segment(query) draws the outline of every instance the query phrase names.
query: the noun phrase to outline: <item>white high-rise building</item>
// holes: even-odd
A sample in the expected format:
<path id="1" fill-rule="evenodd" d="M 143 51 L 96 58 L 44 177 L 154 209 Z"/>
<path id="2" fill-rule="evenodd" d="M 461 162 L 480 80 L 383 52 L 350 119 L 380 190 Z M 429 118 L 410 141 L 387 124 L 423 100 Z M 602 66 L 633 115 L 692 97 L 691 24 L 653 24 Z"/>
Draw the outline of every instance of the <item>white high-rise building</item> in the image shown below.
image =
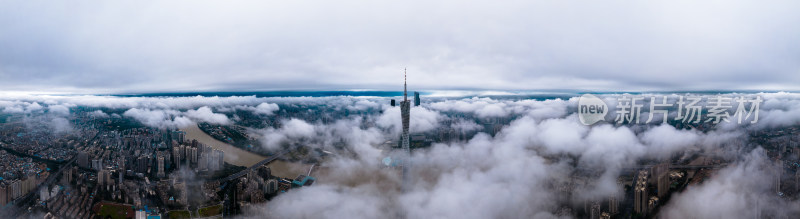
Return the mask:
<path id="1" fill-rule="evenodd" d="M 266 187 L 265 192 L 269 194 L 273 194 L 277 193 L 278 188 L 278 184 L 277 180 L 273 179 L 271 179 L 266 182 Z"/>
<path id="2" fill-rule="evenodd" d="M 647 215 L 648 211 L 648 200 L 649 200 L 647 188 L 647 183 L 649 175 L 648 170 L 640 170 L 638 174 L 637 178 L 635 182 L 636 184 L 634 188 L 635 197 L 634 198 L 634 209 L 636 213 L 643 215 Z"/>
<path id="3" fill-rule="evenodd" d="M 208 153 L 203 153 L 199 156 L 198 161 L 198 167 L 197 165 L 198 170 L 207 170 L 208 168 L 208 162 L 209 158 L 208 157 Z"/>
<path id="4" fill-rule="evenodd" d="M 609 212 L 607 213 L 613 214 L 611 215 L 616 214 L 619 212 L 618 208 L 619 204 L 618 199 L 615 197 L 611 197 L 610 199 L 609 197 L 609 201 L 608 208 Z"/>
<path id="5" fill-rule="evenodd" d="M 105 185 L 107 183 L 106 180 L 107 176 L 106 175 L 108 174 L 107 170 L 99 170 L 97 174 L 97 181 L 99 186 Z"/>
<path id="6" fill-rule="evenodd" d="M 215 150 L 215 153 L 217 153 L 217 160 L 219 168 L 220 169 L 224 168 L 224 151 L 220 150 Z"/>
<path id="7" fill-rule="evenodd" d="M 192 164 L 197 164 L 198 162 L 198 152 L 197 148 L 193 147 L 192 147 L 190 151 L 191 151 L 189 158 L 190 158 Z M 189 153 L 188 150 L 187 153 Z"/>

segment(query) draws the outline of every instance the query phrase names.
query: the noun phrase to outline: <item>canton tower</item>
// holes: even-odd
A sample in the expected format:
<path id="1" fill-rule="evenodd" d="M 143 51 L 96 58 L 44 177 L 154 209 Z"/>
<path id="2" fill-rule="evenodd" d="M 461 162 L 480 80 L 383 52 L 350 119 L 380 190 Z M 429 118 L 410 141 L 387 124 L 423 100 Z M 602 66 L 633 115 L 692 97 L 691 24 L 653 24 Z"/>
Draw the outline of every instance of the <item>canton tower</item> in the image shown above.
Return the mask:
<path id="1" fill-rule="evenodd" d="M 402 187 L 403 191 L 406 191 L 409 185 L 409 180 L 408 171 L 410 167 L 410 153 L 409 124 L 410 106 L 410 102 L 407 97 L 407 74 L 404 68 L 404 98 L 402 102 L 400 102 L 402 122 L 402 148 L 403 152 L 402 165 L 402 177 L 403 183 Z"/>

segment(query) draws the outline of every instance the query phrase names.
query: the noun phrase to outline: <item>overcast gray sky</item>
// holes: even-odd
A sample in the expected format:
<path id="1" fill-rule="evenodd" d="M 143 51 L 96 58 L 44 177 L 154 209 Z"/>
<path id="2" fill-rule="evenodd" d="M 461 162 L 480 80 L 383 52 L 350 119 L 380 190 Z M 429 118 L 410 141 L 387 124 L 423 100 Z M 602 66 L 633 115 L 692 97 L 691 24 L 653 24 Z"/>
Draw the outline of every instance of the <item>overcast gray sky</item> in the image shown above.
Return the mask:
<path id="1" fill-rule="evenodd" d="M 363 89 L 396 90 L 402 82 L 402 68 L 408 67 L 410 89 L 466 89 L 519 90 L 561 89 L 610 90 L 697 90 L 714 89 L 800 90 L 800 1 L 515 1 L 343 1 L 128 1 L 0 1 L 0 90 L 13 91 L 99 93 L 133 92 L 304 89 Z"/>

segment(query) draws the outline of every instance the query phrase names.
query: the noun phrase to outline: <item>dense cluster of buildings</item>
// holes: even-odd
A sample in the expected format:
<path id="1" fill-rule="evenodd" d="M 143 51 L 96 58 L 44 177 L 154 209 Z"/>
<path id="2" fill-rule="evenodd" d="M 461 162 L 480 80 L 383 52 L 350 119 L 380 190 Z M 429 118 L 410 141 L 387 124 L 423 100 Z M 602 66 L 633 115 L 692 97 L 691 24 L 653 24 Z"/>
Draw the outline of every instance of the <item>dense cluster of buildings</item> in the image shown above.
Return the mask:
<path id="1" fill-rule="evenodd" d="M 120 132 L 116 131 L 103 132 L 99 139 L 99 147 L 93 146 L 82 147 L 77 154 L 76 162 L 79 167 L 86 169 L 90 169 L 100 172 L 107 171 L 119 176 L 164 178 L 172 171 L 185 167 L 202 173 L 218 171 L 224 168 L 224 152 L 198 142 L 196 140 L 188 141 L 184 132 L 175 130 L 163 130 L 148 128 L 136 128 Z"/>
<path id="2" fill-rule="evenodd" d="M 214 149 L 210 146 L 185 138 L 185 133 L 181 131 L 147 128 L 135 128 L 122 131 L 110 131 L 102 133 L 97 141 L 100 145 L 81 147 L 76 156 L 76 162 L 80 170 L 86 170 L 88 179 L 100 188 L 100 193 L 106 194 L 110 200 L 131 204 L 137 208 L 143 208 L 147 205 L 155 206 L 159 204 L 180 205 L 188 205 L 187 184 L 192 183 L 184 181 L 196 179 L 185 179 L 187 174 L 205 176 L 210 175 L 225 168 L 223 151 Z"/>
<path id="3" fill-rule="evenodd" d="M 230 194 L 225 201 L 225 212 L 230 213 L 238 213 L 243 207 L 247 207 L 253 204 L 264 203 L 280 193 L 285 192 L 293 188 L 297 188 L 311 185 L 317 180 L 313 177 L 305 175 L 300 175 L 295 178 L 284 178 L 272 175 L 270 167 L 263 165 L 256 168 L 250 169 L 245 176 L 235 180 Z"/>
<path id="4" fill-rule="evenodd" d="M 56 134 L 52 133 L 51 128 L 47 127 L 47 124 L 32 118 L 25 119 L 12 117 L 6 120 L 16 120 L 17 121 L 4 123 L 0 128 L 0 137 L 3 143 L 2 147 L 6 149 L 10 149 L 20 153 L 43 159 L 55 161 L 65 161 L 73 157 L 77 151 L 73 150 L 79 145 L 85 144 L 96 136 L 99 131 L 94 125 L 87 124 L 89 119 L 85 117 L 76 117 L 72 122 L 78 125 L 74 129 Z"/>
<path id="5" fill-rule="evenodd" d="M 92 118 L 84 113 L 94 109 L 80 109 L 68 118 L 75 128 L 64 133 L 48 133 L 46 128 L 24 123 L 23 118 L 9 119 L 0 128 L 0 210 L 0 217 L 39 212 L 46 213 L 49 218 L 77 218 L 114 217 L 120 215 L 108 215 L 108 208 L 131 209 L 124 217 L 129 218 L 140 216 L 148 217 L 165 215 L 171 212 L 189 208 L 196 209 L 208 206 L 226 206 L 225 210 L 239 210 L 243 206 L 267 201 L 276 195 L 287 190 L 313 184 L 314 177 L 301 175 L 296 178 L 284 178 L 273 176 L 266 165 L 249 169 L 225 163 L 225 152 L 187 137 L 185 132 L 176 129 L 148 128 L 125 121 L 131 119 L 118 117 Z M 229 176 L 245 170 L 249 171 L 244 176 L 228 180 Z M 218 131 L 211 133 L 217 137 L 228 136 L 232 133 Z M 26 211 L 8 209 L 22 209 L 30 208 Z"/>
<path id="6" fill-rule="evenodd" d="M 164 214 L 172 209 L 181 209 L 190 206 L 212 205 L 216 203 L 231 203 L 237 210 L 252 203 L 262 203 L 281 192 L 294 188 L 311 185 L 315 179 L 309 176 L 300 176 L 296 179 L 275 177 L 266 165 L 251 169 L 245 176 L 229 182 L 208 179 L 216 172 L 225 168 L 224 152 L 194 140 L 185 139 L 185 135 L 182 131 L 144 128 L 137 128 L 129 130 L 105 132 L 88 145 L 78 147 L 74 165 L 64 170 L 59 184 L 43 189 L 39 197 L 43 207 L 54 217 L 77 218 L 86 218 L 97 213 L 97 206 L 122 205 L 128 208 L 141 210 L 134 213 L 150 216 Z M 80 207 L 64 204 L 72 201 L 82 203 Z M 226 196 L 228 190 L 236 195 Z"/>
<path id="7" fill-rule="evenodd" d="M 0 150 L 0 206 L 10 203 L 35 190 L 37 186 L 43 182 L 50 175 L 46 164 L 39 162 L 35 162 L 30 158 L 25 158 L 13 155 L 4 150 Z"/>
<path id="8" fill-rule="evenodd" d="M 190 190 L 206 191 L 207 195 L 198 195 L 199 199 L 193 200 L 198 204 L 222 200 L 216 196 L 220 182 L 204 182 L 204 178 L 226 168 L 223 151 L 214 149 L 195 140 L 186 139 L 183 132 L 176 130 L 145 128 L 134 128 L 119 131 L 111 130 L 94 133 L 95 137 L 82 141 L 66 140 L 73 152 L 73 157 L 49 161 L 60 166 L 58 180 L 45 181 L 50 174 L 45 163 L 34 162 L 34 158 L 48 160 L 35 155 L 37 150 L 21 147 L 18 140 L 15 147 L 5 147 L 0 152 L 0 207 L 34 191 L 41 184 L 35 204 L 49 211 L 52 216 L 67 218 L 88 218 L 97 213 L 92 207 L 102 202 L 127 205 L 131 208 L 144 209 L 150 206 L 150 212 L 166 211 L 168 206 L 186 206 L 192 204 L 189 198 Z M 15 156 L 5 150 L 17 150 L 28 152 L 34 152 L 24 157 Z"/>

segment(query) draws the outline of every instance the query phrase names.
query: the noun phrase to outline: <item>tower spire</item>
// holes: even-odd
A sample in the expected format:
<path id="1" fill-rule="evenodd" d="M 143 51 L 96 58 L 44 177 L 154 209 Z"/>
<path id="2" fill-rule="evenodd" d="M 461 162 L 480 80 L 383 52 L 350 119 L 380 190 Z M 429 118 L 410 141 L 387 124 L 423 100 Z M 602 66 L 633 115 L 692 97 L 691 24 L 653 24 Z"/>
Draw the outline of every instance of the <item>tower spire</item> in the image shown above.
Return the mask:
<path id="1" fill-rule="evenodd" d="M 400 103 L 401 108 L 402 128 L 402 138 L 401 136 L 403 154 L 404 154 L 402 159 L 403 163 L 403 186 L 402 190 L 407 191 L 410 184 L 409 181 L 408 171 L 411 165 L 410 160 L 410 145 L 409 132 L 410 102 L 407 97 L 407 70 L 408 69 L 404 68 L 404 100 Z"/>

